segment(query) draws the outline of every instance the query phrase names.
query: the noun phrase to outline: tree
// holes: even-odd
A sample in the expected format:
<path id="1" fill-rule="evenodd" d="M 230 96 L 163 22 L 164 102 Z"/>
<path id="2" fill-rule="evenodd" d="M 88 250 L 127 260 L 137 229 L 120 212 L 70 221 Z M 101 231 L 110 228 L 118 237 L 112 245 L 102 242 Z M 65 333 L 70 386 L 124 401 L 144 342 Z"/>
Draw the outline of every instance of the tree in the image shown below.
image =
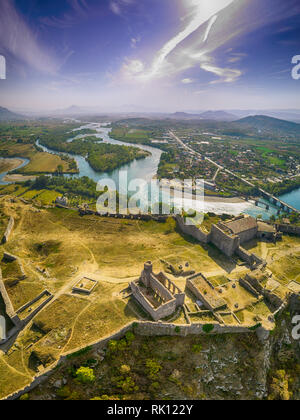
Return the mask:
<path id="1" fill-rule="evenodd" d="M 58 174 L 62 174 L 63 172 L 63 166 L 64 165 L 60 164 L 57 166 L 57 170 L 56 170 Z"/>
<path id="2" fill-rule="evenodd" d="M 79 368 L 76 373 L 76 377 L 78 381 L 84 384 L 86 383 L 90 383 L 94 382 L 96 378 L 95 377 L 93 369 L 87 367 L 83 367 L 83 366 Z"/>

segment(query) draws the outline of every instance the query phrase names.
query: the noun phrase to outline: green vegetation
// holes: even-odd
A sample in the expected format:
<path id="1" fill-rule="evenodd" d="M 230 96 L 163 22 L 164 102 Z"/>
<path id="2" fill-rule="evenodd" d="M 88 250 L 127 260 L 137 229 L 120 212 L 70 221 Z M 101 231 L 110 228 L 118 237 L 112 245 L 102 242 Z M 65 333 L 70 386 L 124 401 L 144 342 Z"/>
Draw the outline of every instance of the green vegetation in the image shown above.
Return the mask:
<path id="1" fill-rule="evenodd" d="M 190 337 L 145 337 L 137 336 L 130 346 L 120 346 L 120 351 L 102 353 L 100 349 L 84 355 L 74 363 L 74 360 L 63 363 L 52 376 L 49 381 L 30 393 L 30 400 L 38 399 L 40 395 L 46 396 L 50 399 L 66 400 L 75 395 L 78 400 L 88 399 L 95 400 L 143 400 L 164 399 L 180 400 L 193 399 L 197 400 L 226 399 L 235 399 L 238 391 L 240 399 L 257 399 L 257 383 L 261 381 L 264 348 L 253 334 Z M 93 358 L 99 352 L 95 359 L 101 360 L 94 369 L 95 382 L 81 385 L 74 376 L 74 370 L 86 365 L 89 358 Z M 63 392 L 54 388 L 53 383 L 63 379 L 66 384 Z M 228 391 L 224 392 L 220 388 L 220 377 L 225 377 Z M 208 360 L 219 360 L 212 369 L 212 364 Z M 247 386 L 241 389 L 240 383 L 247 382 Z M 211 381 L 212 371 L 217 378 Z M 197 347 L 197 353 L 191 350 Z M 234 358 L 227 356 L 234 354 Z"/>
<path id="2" fill-rule="evenodd" d="M 207 324 L 203 326 L 203 331 L 208 334 L 212 332 L 214 329 L 214 325 L 208 324 Z"/>
<path id="3" fill-rule="evenodd" d="M 76 377 L 79 382 L 83 384 L 91 383 L 95 381 L 96 378 L 95 377 L 93 369 L 86 367 L 83 366 L 79 368 L 76 373 Z"/>
<path id="4" fill-rule="evenodd" d="M 80 155 L 86 158 L 92 168 L 98 172 L 110 172 L 119 167 L 129 163 L 136 159 L 142 159 L 148 156 L 148 152 L 146 152 L 134 147 L 129 147 L 114 145 L 106 143 L 98 144 L 102 140 L 95 137 L 76 138 L 70 141 L 70 133 L 67 133 L 61 129 L 56 129 L 49 133 L 42 135 L 39 140 L 41 144 L 53 150 L 74 155 Z"/>

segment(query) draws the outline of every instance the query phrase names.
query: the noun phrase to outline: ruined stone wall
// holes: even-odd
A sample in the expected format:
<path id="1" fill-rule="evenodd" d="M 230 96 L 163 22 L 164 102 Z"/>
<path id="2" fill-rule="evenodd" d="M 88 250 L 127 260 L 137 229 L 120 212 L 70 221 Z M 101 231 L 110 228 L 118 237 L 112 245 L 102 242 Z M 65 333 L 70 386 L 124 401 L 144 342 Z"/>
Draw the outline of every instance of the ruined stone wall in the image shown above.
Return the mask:
<path id="1" fill-rule="evenodd" d="M 27 276 L 24 269 L 23 265 L 21 261 L 18 257 L 11 254 L 7 252 L 4 252 L 3 259 L 9 262 L 13 262 L 16 261 L 19 266 L 19 267 L 21 274 L 21 280 L 27 279 L 26 278 Z"/>
<path id="2" fill-rule="evenodd" d="M 184 223 L 184 218 L 180 216 L 176 216 L 177 225 L 180 230 L 185 234 L 192 237 L 198 241 L 202 243 L 209 243 L 210 241 L 210 234 L 205 233 L 200 229 L 195 226 L 189 226 Z"/>
<path id="3" fill-rule="evenodd" d="M 248 263 L 250 266 L 254 264 L 254 260 L 252 254 L 247 251 L 247 250 L 240 246 L 239 246 L 237 250 L 236 249 L 236 254 L 244 261 Z"/>
<path id="4" fill-rule="evenodd" d="M 240 244 L 240 240 L 238 236 L 232 236 L 228 235 L 221 229 L 216 225 L 212 225 L 212 227 L 210 237 L 211 242 L 220 250 L 226 255 L 229 257 L 232 257 L 238 248 Z"/>
<path id="5" fill-rule="evenodd" d="M 17 311 L 18 316 L 19 315 L 39 300 L 44 296 L 46 295 L 49 297 L 44 301 L 33 311 L 25 318 L 21 321 L 25 326 L 30 320 L 34 318 L 35 315 L 39 312 L 53 299 L 53 295 L 49 292 L 46 290 L 39 295 L 31 301 L 26 304 Z"/>
<path id="6" fill-rule="evenodd" d="M 199 289 L 194 285 L 192 280 L 191 279 L 187 279 L 186 286 L 195 296 L 198 299 L 202 302 L 203 302 L 207 309 L 211 310 L 209 311 L 214 311 L 214 307 L 213 309 L 207 300 L 206 300 L 204 295 L 200 293 Z"/>
<path id="7" fill-rule="evenodd" d="M 11 216 L 8 223 L 7 227 L 2 239 L 2 244 L 4 244 L 8 241 L 14 226 L 14 218 Z"/>
<path id="8" fill-rule="evenodd" d="M 120 330 L 113 334 L 102 339 L 89 344 L 92 349 L 106 348 L 110 340 L 118 340 L 124 337 L 127 332 L 134 330 L 134 333 L 144 336 L 177 336 L 200 335 L 206 335 L 203 329 L 205 324 L 179 325 L 175 324 L 169 324 L 158 322 L 148 322 L 139 321 L 125 325 L 121 330 Z M 49 367 L 41 374 L 35 377 L 31 383 L 6 397 L 5 400 L 15 400 L 19 398 L 23 395 L 31 391 L 41 384 L 48 380 L 58 365 L 67 360 L 67 356 L 83 349 L 80 347 L 71 351 L 62 355 L 61 355 L 59 360 Z M 234 326 L 224 326 L 217 324 L 211 324 L 214 326 L 214 330 L 210 333 L 211 335 L 222 334 L 233 334 L 254 333 L 249 331 L 248 327 Z"/>
<path id="9" fill-rule="evenodd" d="M 277 224 L 276 226 L 277 230 L 283 233 L 289 234 L 293 234 L 299 236 L 300 236 L 300 227 L 295 226 L 291 225 L 283 224 Z"/>
<path id="10" fill-rule="evenodd" d="M 161 319 L 165 318 L 171 315 L 175 312 L 176 308 L 176 299 L 173 298 L 168 302 L 155 309 L 152 305 L 144 295 L 138 286 L 138 285 L 134 283 L 135 282 L 131 283 L 131 287 L 133 294 L 133 295 L 136 299 L 141 305 L 147 313 L 151 316 L 153 320 L 157 321 Z"/>
<path id="11" fill-rule="evenodd" d="M 240 278 L 242 279 L 239 280 L 239 284 L 243 287 L 253 295 L 257 298 L 259 298 L 260 295 L 257 290 L 256 291 L 249 282 L 245 279 Z"/>
<path id="12" fill-rule="evenodd" d="M 240 239 L 240 244 L 243 244 L 252 240 L 257 236 L 258 231 L 258 227 L 257 227 L 250 230 L 239 233 L 238 235 Z"/>
<path id="13" fill-rule="evenodd" d="M 150 277 L 150 286 L 153 290 L 158 292 L 158 293 L 164 300 L 169 301 L 173 299 L 173 296 L 171 292 L 160 282 L 152 275 Z"/>
<path id="14" fill-rule="evenodd" d="M 11 319 L 12 323 L 19 329 L 22 327 L 22 323 L 19 317 L 16 313 L 14 309 L 13 305 L 7 292 L 2 278 L 2 272 L 0 268 L 0 293 L 3 299 L 5 305 L 6 311 L 7 316 Z M 11 336 L 11 334 L 8 335 Z"/>

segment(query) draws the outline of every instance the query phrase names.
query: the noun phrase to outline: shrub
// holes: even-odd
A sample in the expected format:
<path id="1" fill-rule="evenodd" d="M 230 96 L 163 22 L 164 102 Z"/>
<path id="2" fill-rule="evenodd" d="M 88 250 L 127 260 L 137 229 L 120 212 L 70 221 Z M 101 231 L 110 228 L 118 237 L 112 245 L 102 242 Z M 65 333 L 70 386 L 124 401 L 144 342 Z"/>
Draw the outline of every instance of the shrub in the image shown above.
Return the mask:
<path id="1" fill-rule="evenodd" d="M 156 378 L 158 374 L 162 369 L 162 367 L 159 363 L 159 362 L 153 359 L 147 359 L 145 364 L 146 366 L 146 371 L 148 376 L 152 379 L 156 379 Z"/>
<path id="2" fill-rule="evenodd" d="M 93 369 L 86 367 L 81 366 L 78 370 L 77 369 L 76 376 L 78 381 L 84 384 L 86 383 L 90 383 L 94 382 L 96 378 L 95 378 Z"/>
<path id="3" fill-rule="evenodd" d="M 125 375 L 129 374 L 131 370 L 130 366 L 126 365 L 122 365 L 120 368 L 120 372 L 124 375 Z"/>
<path id="4" fill-rule="evenodd" d="M 175 333 L 179 334 L 181 330 L 180 331 L 180 327 L 177 326 L 175 329 Z"/>
<path id="5" fill-rule="evenodd" d="M 195 344 L 194 346 L 193 344 L 192 351 L 194 353 L 200 353 L 202 350 L 202 345 L 200 344 Z"/>
<path id="6" fill-rule="evenodd" d="M 208 334 L 214 330 L 214 326 L 210 324 L 207 324 L 203 326 L 203 331 Z"/>
<path id="7" fill-rule="evenodd" d="M 129 376 L 124 379 L 123 378 L 119 378 L 117 383 L 117 387 L 123 390 L 123 392 L 128 393 L 137 392 L 139 389 L 138 385 L 137 387 L 133 379 Z"/>
<path id="8" fill-rule="evenodd" d="M 135 335 L 130 331 L 126 333 L 126 336 L 125 336 L 128 343 L 129 344 L 131 344 L 135 339 Z"/>
<path id="9" fill-rule="evenodd" d="M 256 331 L 258 328 L 262 327 L 262 324 L 260 323 L 254 326 L 249 328 L 250 331 Z"/>

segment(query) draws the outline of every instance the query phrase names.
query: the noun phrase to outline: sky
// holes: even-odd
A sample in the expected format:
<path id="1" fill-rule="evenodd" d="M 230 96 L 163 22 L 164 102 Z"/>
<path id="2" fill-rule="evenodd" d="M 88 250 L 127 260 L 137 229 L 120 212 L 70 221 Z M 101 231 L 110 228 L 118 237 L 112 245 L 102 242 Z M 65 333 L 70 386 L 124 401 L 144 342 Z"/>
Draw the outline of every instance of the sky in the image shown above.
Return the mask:
<path id="1" fill-rule="evenodd" d="M 0 105 L 10 108 L 43 111 L 61 109 L 73 106 L 96 108 L 105 112 L 117 111 L 165 112 L 231 109 L 287 109 L 300 108 L 300 80 L 292 80 L 292 56 L 300 55 L 300 4 L 298 0 L 0 0 L 0 54 L 6 60 L 6 80 L 0 80 Z"/>

